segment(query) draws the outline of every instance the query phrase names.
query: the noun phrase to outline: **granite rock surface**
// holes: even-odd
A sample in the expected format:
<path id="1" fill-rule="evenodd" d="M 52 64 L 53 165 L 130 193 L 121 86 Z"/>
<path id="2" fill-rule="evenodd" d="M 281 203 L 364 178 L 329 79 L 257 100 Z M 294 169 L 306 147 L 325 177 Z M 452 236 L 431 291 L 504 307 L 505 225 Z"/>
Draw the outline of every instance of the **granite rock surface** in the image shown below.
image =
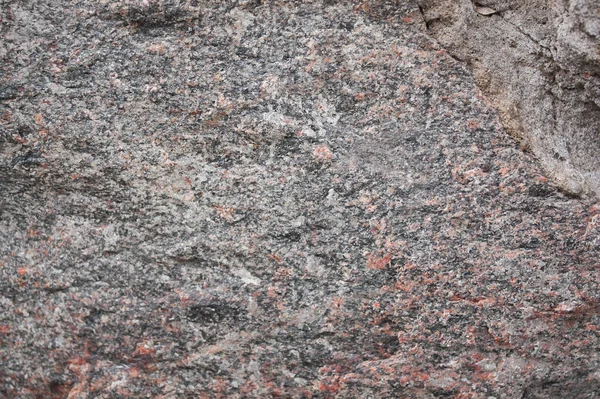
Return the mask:
<path id="1" fill-rule="evenodd" d="M 480 87 L 498 110 L 505 128 L 522 142 L 522 147 L 530 149 L 541 162 L 547 174 L 565 191 L 573 195 L 600 197 L 600 1 L 590 0 L 418 0 L 430 33 L 455 56 L 469 64 Z"/>
<path id="2" fill-rule="evenodd" d="M 600 390 L 600 203 L 567 197 L 551 184 L 537 164 L 503 128 L 496 112 L 478 89 L 469 70 L 423 33 L 417 5 L 396 1 L 296 1 L 16 0 L 2 2 L 0 35 L 0 398 L 437 398 L 563 398 L 591 398 Z"/>

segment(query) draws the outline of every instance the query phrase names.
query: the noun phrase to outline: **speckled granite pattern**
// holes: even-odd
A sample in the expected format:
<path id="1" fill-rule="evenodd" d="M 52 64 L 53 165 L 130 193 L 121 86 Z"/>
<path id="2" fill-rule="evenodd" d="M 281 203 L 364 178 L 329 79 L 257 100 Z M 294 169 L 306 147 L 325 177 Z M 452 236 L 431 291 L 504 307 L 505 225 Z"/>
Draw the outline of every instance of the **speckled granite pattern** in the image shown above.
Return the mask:
<path id="1" fill-rule="evenodd" d="M 424 35 L 413 4 L 390 0 L 340 1 L 2 0 L 0 37 L 0 398 L 10 398 L 593 398 L 600 389 L 600 204 L 566 197 L 549 185 L 533 158 L 503 132 L 496 114 L 477 89 L 467 69 Z"/>

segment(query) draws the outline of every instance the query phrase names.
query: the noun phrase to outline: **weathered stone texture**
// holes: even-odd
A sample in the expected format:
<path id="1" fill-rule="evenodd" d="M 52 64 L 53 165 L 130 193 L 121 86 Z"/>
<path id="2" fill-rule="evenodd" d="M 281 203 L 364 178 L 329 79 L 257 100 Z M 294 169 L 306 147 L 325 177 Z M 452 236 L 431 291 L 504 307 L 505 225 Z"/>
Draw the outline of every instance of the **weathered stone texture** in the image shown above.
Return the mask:
<path id="1" fill-rule="evenodd" d="M 429 32 L 455 56 L 469 63 L 480 86 L 498 109 L 505 127 L 514 135 L 522 139 L 524 148 L 530 148 L 562 189 L 575 195 L 600 194 L 600 3 L 592 0 L 483 0 L 476 2 L 469 0 L 419 0 Z"/>
<path id="2" fill-rule="evenodd" d="M 503 130 L 496 112 L 477 87 L 469 70 L 418 28 L 422 22 L 416 5 L 393 0 L 343 1 L 14 0 L 0 4 L 0 398 L 30 399 L 365 398 L 559 398 L 592 398 L 600 389 L 600 204 L 592 198 L 570 198 L 553 187 L 533 159 Z"/>

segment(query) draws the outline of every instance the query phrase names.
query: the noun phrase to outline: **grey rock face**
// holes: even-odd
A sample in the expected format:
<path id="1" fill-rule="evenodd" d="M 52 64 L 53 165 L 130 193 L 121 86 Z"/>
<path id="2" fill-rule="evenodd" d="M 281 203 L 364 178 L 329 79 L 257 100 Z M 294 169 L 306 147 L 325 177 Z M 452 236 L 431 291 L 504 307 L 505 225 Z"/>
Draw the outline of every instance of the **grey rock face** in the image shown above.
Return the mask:
<path id="1" fill-rule="evenodd" d="M 477 82 L 498 109 L 504 125 L 508 131 L 522 140 L 525 148 L 529 147 L 542 163 L 545 169 L 565 191 L 578 195 L 600 194 L 600 3 L 594 0 L 480 0 L 418 0 L 425 19 L 429 32 L 455 56 L 468 62 L 474 73 Z"/>
<path id="2" fill-rule="evenodd" d="M 0 58 L 0 398 L 36 399 L 191 398 L 551 398 L 568 391 L 572 398 L 590 398 L 600 390 L 600 205 L 592 200 L 569 198 L 550 185 L 535 161 L 503 130 L 495 110 L 482 95 L 468 69 L 417 28 L 419 10 L 396 0 L 340 1 L 14 0 L 2 2 Z"/>

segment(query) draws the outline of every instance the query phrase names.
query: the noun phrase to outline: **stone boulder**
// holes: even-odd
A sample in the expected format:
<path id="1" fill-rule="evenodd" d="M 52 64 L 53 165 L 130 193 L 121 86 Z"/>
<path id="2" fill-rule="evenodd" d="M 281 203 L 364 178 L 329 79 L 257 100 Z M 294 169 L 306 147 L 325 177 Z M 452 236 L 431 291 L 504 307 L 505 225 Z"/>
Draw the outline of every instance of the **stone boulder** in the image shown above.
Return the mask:
<path id="1" fill-rule="evenodd" d="M 562 190 L 574 195 L 599 195 L 600 189 L 600 3 L 592 0 L 462 0 L 418 0 L 429 32 L 456 57 L 467 62 L 473 71 L 478 84 L 499 111 L 503 124 L 510 133 L 522 140 L 522 147 L 532 151 Z"/>

